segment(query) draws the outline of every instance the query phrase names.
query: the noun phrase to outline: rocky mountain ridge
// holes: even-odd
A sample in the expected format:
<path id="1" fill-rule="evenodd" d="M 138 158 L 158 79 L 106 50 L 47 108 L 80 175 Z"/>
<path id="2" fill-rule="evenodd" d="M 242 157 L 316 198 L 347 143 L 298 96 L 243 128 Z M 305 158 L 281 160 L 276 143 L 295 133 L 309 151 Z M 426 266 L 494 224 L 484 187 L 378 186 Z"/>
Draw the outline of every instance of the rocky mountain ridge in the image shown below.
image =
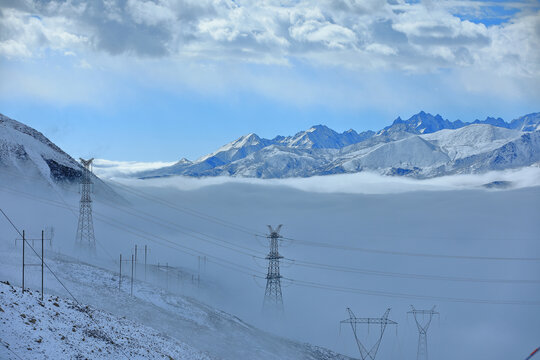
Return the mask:
<path id="1" fill-rule="evenodd" d="M 377 132 L 369 131 L 358 133 L 353 129 L 339 133 L 323 125 L 317 125 L 291 136 L 278 136 L 273 139 L 263 139 L 252 132 L 193 162 L 185 159 L 171 166 L 139 173 L 134 176 L 142 178 L 178 175 L 191 176 L 233 176 L 267 178 L 300 177 L 366 171 L 373 171 L 388 175 L 404 175 L 422 178 L 461 173 L 470 173 L 526 166 L 540 161 L 540 148 L 538 141 L 540 130 L 540 113 L 528 114 L 508 123 L 499 118 L 489 118 L 466 123 L 460 120 L 450 121 L 421 111 L 405 121 L 398 117 L 392 124 Z"/>

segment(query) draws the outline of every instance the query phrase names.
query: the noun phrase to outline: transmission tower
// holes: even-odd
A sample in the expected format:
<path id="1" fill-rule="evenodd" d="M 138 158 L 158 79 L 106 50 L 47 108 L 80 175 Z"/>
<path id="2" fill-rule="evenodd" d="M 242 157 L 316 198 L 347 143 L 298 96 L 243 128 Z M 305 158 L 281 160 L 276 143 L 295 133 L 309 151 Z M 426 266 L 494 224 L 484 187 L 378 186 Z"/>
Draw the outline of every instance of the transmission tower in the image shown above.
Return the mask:
<path id="1" fill-rule="evenodd" d="M 91 195 L 93 182 L 91 176 L 91 170 L 93 159 L 86 160 L 79 158 L 84 168 L 83 173 L 81 177 L 80 184 L 81 199 L 80 200 L 80 211 L 76 238 L 76 242 L 78 245 L 87 247 L 95 251 L 95 240 L 92 213 L 92 202 Z"/>
<path id="2" fill-rule="evenodd" d="M 349 318 L 341 321 L 340 324 L 346 323 L 350 324 L 358 347 L 360 354 L 362 360 L 370 359 L 375 360 L 376 355 L 383 337 L 387 325 L 397 325 L 397 322 L 388 319 L 390 308 L 386 310 L 386 311 L 381 318 L 357 318 L 354 314 L 350 308 L 346 308 L 349 314 Z M 380 325 L 380 335 L 378 339 L 369 349 L 359 340 L 357 332 L 357 324 L 367 324 L 369 329 L 369 324 L 376 324 Z"/>
<path id="3" fill-rule="evenodd" d="M 435 311 L 435 306 L 429 310 L 417 310 L 411 304 L 411 311 L 408 312 L 408 314 L 413 314 L 419 333 L 418 345 L 417 356 L 417 360 L 428 360 L 427 331 L 431 323 L 432 319 L 434 315 L 438 315 L 439 313 Z M 421 318 L 420 322 L 417 315 L 422 315 L 422 320 Z"/>
<path id="4" fill-rule="evenodd" d="M 280 264 L 278 260 L 283 257 L 279 255 L 278 246 L 278 240 L 282 237 L 279 233 L 282 226 L 281 224 L 274 230 L 269 224 L 268 226 L 270 233 L 267 237 L 270 241 L 270 251 L 266 258 L 268 261 L 268 269 L 266 277 L 267 281 L 263 306 L 264 310 L 276 310 L 283 313 L 283 304 L 281 286 Z"/>

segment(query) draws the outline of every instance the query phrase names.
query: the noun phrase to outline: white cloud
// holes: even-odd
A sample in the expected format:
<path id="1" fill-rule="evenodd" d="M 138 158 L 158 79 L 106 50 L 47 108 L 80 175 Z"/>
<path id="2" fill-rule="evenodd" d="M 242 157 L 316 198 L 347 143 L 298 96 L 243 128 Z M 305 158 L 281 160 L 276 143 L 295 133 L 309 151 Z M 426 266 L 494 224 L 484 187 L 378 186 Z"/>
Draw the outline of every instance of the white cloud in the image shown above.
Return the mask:
<path id="1" fill-rule="evenodd" d="M 526 94 L 530 98 L 540 96 L 538 86 L 519 87 L 515 84 L 540 83 L 540 13 L 537 8 L 527 7 L 499 25 L 488 26 L 459 18 L 455 12 L 480 15 L 487 3 L 452 1 L 409 4 L 397 0 L 395 5 L 380 1 L 322 1 L 315 4 L 309 1 L 185 0 L 97 0 L 92 2 L 50 1 L 46 5 L 28 0 L 19 9 L 6 7 L 0 12 L 0 57 L 9 59 L 42 57 L 57 55 L 68 57 L 74 54 L 86 60 L 71 61 L 73 67 L 91 67 L 111 73 L 115 71 L 140 73 L 141 66 L 149 77 L 155 74 L 166 86 L 196 88 L 203 93 L 228 93 L 231 86 L 240 91 L 255 91 L 269 97 L 303 105 L 309 103 L 364 104 L 374 99 L 371 91 L 365 92 L 365 86 L 350 83 L 331 89 L 322 89 L 328 85 L 293 74 L 297 63 L 320 69 L 337 68 L 355 74 L 358 81 L 364 84 L 367 73 L 379 73 L 383 78 L 389 73 L 435 75 L 451 72 L 455 89 L 505 96 L 511 89 L 513 98 Z M 265 65 L 267 71 L 254 74 L 249 67 L 237 70 L 246 63 Z M 397 95 L 389 87 L 379 89 L 375 94 L 394 93 L 395 102 L 408 102 L 407 97 Z M 371 79 L 370 89 L 378 87 L 377 79 Z M 352 90 L 359 86 L 365 94 Z M 493 78 L 497 78 L 497 88 L 493 87 Z M 276 72 L 275 65 L 283 67 Z"/>
<path id="2" fill-rule="evenodd" d="M 157 169 L 162 167 L 174 165 L 175 162 L 147 162 L 125 161 L 116 161 L 101 159 L 95 159 L 93 171 L 98 176 L 106 178 L 128 176 L 135 173 L 143 171 Z"/>
<path id="3" fill-rule="evenodd" d="M 175 14 L 168 6 L 150 1 L 134 0 L 128 0 L 126 8 L 136 24 L 143 24 L 151 26 L 155 26 L 161 23 L 175 20 Z"/>
<path id="4" fill-rule="evenodd" d="M 216 177 L 198 178 L 179 176 L 142 180 L 126 178 L 114 178 L 114 180 L 131 186 L 154 187 L 168 187 L 183 190 L 193 190 L 226 183 L 235 183 L 289 187 L 304 191 L 319 193 L 379 194 L 387 194 L 402 193 L 414 191 L 445 191 L 475 189 L 484 189 L 488 191 L 483 185 L 496 181 L 507 181 L 511 183 L 510 189 L 514 189 L 540 186 L 540 167 L 528 167 L 516 170 L 498 171 L 483 174 L 465 175 L 454 175 L 422 180 L 403 177 L 394 177 L 365 172 L 353 174 L 346 174 L 319 176 L 304 178 L 271 179 L 242 178 L 222 176 Z"/>
<path id="5" fill-rule="evenodd" d="M 350 46 L 354 46 L 357 40 L 354 32 L 349 29 L 342 26 L 330 23 L 327 21 L 320 21 L 311 19 L 298 24 L 292 25 L 289 31 L 292 38 L 300 42 L 322 43 L 330 48 L 335 48 L 339 49 Z"/>
<path id="6" fill-rule="evenodd" d="M 393 55 L 397 53 L 396 49 L 393 48 L 389 46 L 382 44 L 375 43 L 367 45 L 366 48 L 367 51 L 379 54 L 386 55 Z"/>
<path id="7" fill-rule="evenodd" d="M 9 59 L 14 58 L 19 58 L 30 57 L 32 53 L 26 46 L 24 43 L 18 42 L 12 39 L 8 39 L 8 40 L 0 42 L 0 55 Z"/>
<path id="8" fill-rule="evenodd" d="M 538 76 L 539 50 L 539 11 L 533 8 L 515 15 L 508 22 L 489 27 L 455 16 L 457 9 L 466 14 L 481 13 L 488 3 L 436 2 L 409 4 L 398 1 L 393 5 L 379 1 L 360 2 L 352 1 L 323 1 L 314 5 L 307 1 L 282 2 L 270 0 L 255 2 L 247 1 L 129 0 L 125 3 L 115 0 L 104 0 L 89 3 L 51 1 L 45 6 L 30 2 L 26 11 L 6 8 L 2 12 L 3 34 L 0 47 L 4 57 L 39 55 L 42 48 L 61 49 L 65 52 L 74 51 L 76 46 L 85 46 L 87 51 L 101 50 L 115 54 L 185 57 L 194 61 L 235 60 L 263 63 L 288 63 L 288 59 L 297 57 L 314 64 L 338 65 L 353 68 L 388 68 L 430 72 L 440 68 L 483 67 Z"/>
<path id="9" fill-rule="evenodd" d="M 48 17 L 44 19 L 35 15 L 12 9 L 4 9 L 1 14 L 1 27 L 3 34 L 0 38 L 0 50 L 7 58 L 22 57 L 41 56 L 43 51 L 48 49 L 57 50 L 62 50 L 69 53 L 73 50 L 87 43 L 87 37 L 73 33 L 67 30 L 70 20 L 62 17 Z"/>

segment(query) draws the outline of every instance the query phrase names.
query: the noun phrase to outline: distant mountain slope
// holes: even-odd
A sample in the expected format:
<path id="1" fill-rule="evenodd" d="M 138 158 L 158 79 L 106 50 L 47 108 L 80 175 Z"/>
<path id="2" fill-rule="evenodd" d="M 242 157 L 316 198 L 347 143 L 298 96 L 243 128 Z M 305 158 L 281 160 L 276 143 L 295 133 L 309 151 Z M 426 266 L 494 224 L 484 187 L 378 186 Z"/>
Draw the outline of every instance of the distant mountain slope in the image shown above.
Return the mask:
<path id="1" fill-rule="evenodd" d="M 291 137 L 281 137 L 279 136 L 270 141 L 274 144 L 277 144 L 292 148 L 311 149 L 320 149 L 324 148 L 331 149 L 339 149 L 352 144 L 357 143 L 369 138 L 375 134 L 373 131 L 366 131 L 359 134 L 355 131 L 351 129 L 340 134 L 324 125 L 316 125 L 305 131 L 300 132 Z"/>
<path id="2" fill-rule="evenodd" d="M 271 140 L 261 138 L 252 133 L 242 137 L 193 162 L 184 159 L 171 166 L 135 174 L 139 178 L 177 175 L 194 176 L 218 176 L 222 175 L 267 178 L 299 177 L 364 171 L 369 170 L 391 175 L 403 175 L 419 177 L 430 177 L 456 173 L 489 171 L 531 165 L 537 161 L 540 148 L 534 140 L 540 130 L 540 113 L 528 114 L 508 123 L 499 118 L 488 118 L 467 123 L 460 120 L 450 121 L 422 111 L 406 120 L 398 118 L 390 125 L 377 132 L 370 131 L 359 133 L 351 129 L 340 134 L 322 125 L 314 126 L 293 136 L 279 136 Z M 504 145 L 514 142 L 516 148 L 510 160 L 509 149 L 503 150 Z M 488 160 L 489 154 L 493 154 L 500 148 L 499 160 Z M 532 141 L 520 140 L 528 132 Z"/>
<path id="3" fill-rule="evenodd" d="M 425 140 L 429 141 L 435 145 L 440 147 L 442 151 L 446 152 L 452 160 L 465 157 L 474 154 L 481 153 L 493 150 L 505 144 L 510 140 L 519 138 L 522 134 L 520 131 L 487 125 L 474 124 L 454 130 L 442 130 L 431 134 L 421 135 Z"/>

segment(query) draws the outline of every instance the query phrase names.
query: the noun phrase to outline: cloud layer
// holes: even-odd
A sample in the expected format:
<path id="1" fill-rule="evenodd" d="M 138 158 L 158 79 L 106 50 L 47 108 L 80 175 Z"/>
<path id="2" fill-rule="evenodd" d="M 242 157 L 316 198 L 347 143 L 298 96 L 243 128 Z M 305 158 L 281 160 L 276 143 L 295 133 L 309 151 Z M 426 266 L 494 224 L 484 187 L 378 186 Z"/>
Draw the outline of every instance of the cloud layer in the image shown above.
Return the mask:
<path id="1" fill-rule="evenodd" d="M 130 168 L 130 164 L 126 162 L 109 162 L 105 160 L 100 160 L 101 164 L 108 163 L 110 168 L 95 168 L 96 174 L 103 177 L 132 186 L 153 187 L 166 187 L 175 188 L 186 191 L 226 184 L 248 184 L 260 186 L 282 186 L 315 193 L 375 194 L 391 194 L 421 191 L 481 190 L 492 191 L 484 185 L 498 181 L 508 182 L 508 189 L 516 189 L 540 186 L 540 169 L 537 165 L 516 170 L 494 171 L 483 174 L 454 175 L 422 180 L 403 177 L 391 177 L 368 172 L 320 176 L 305 178 L 268 179 L 245 178 L 222 176 L 216 177 L 198 178 L 179 176 L 141 180 L 128 177 L 138 168 L 144 168 L 144 163 L 133 164 L 137 168 Z M 154 163 L 146 163 L 148 167 L 153 167 Z"/>
<path id="2" fill-rule="evenodd" d="M 27 0 L 19 2 L 5 2 L 1 9 L 0 55 L 9 58 L 23 58 L 42 56 L 51 50 L 67 54 L 91 52 L 141 57 L 193 59 L 207 61 L 244 61 L 254 63 L 291 65 L 295 61 L 304 61 L 314 64 L 337 65 L 355 69 L 389 68 L 417 72 L 434 71 L 441 68 L 464 67 L 475 67 L 534 77 L 540 74 L 540 12 L 534 3 L 513 3 L 504 5 L 504 9 L 514 10 L 512 17 L 501 15 L 500 24 L 487 26 L 480 21 L 493 7 L 481 2 L 461 2 L 447 1 L 410 4 L 402 1 L 381 1 L 327 0 L 314 3 L 303 1 L 160 0 L 36 1 Z"/>

